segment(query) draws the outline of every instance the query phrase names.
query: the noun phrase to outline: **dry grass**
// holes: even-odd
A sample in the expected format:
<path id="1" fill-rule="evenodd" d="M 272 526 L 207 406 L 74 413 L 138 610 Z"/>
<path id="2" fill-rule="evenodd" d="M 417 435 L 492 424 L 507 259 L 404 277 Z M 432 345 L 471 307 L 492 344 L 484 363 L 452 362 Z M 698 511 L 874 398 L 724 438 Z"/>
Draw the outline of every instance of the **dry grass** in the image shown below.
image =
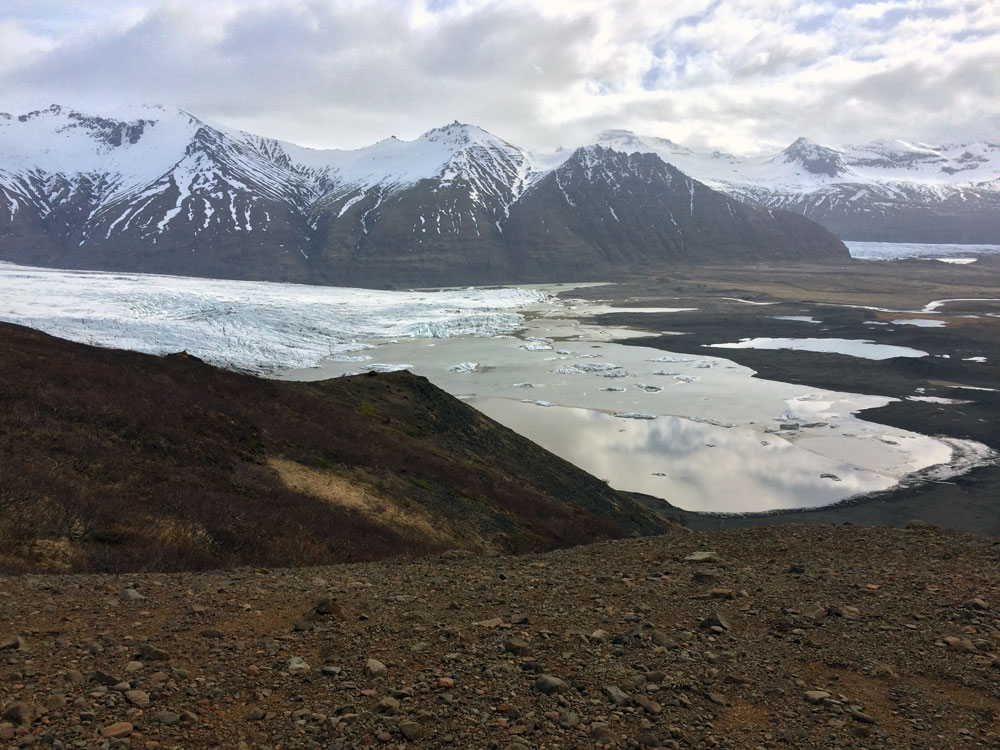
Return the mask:
<path id="1" fill-rule="evenodd" d="M 383 494 L 358 479 L 340 475 L 332 470 L 311 468 L 283 458 L 272 457 L 267 460 L 267 465 L 276 471 L 284 485 L 291 490 L 309 495 L 359 513 L 376 522 L 391 526 L 405 532 L 417 534 L 449 546 L 456 544 L 457 540 L 444 530 L 450 525 L 447 519 L 436 518 L 414 503 L 401 504 L 399 500 Z"/>

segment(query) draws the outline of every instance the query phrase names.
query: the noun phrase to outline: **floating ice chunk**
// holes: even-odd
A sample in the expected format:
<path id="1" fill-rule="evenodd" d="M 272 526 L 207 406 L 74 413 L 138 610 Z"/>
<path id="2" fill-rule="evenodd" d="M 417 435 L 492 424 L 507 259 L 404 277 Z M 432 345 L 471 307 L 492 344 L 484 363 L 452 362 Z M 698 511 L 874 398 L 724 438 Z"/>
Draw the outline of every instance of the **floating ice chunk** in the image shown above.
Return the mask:
<path id="1" fill-rule="evenodd" d="M 676 375 L 675 378 L 677 380 L 684 383 L 689 383 L 693 382 L 698 379 L 694 376 L 682 375 Z"/>
<path id="2" fill-rule="evenodd" d="M 647 392 L 653 393 L 662 391 L 662 388 L 655 386 L 649 385 L 639 382 L 633 384 L 638 388 Z"/>
<path id="3" fill-rule="evenodd" d="M 548 351 L 554 349 L 551 345 L 541 341 L 530 341 L 520 345 L 520 348 L 530 351 Z"/>
<path id="4" fill-rule="evenodd" d="M 519 382 L 521 383 L 516 383 L 511 386 L 517 388 L 534 388 L 533 384 L 529 382 Z"/>
<path id="5" fill-rule="evenodd" d="M 775 418 L 775 421 L 786 423 L 801 423 L 806 421 L 805 418 L 788 411 L 787 411 Z"/>
<path id="6" fill-rule="evenodd" d="M 556 351 L 557 354 L 564 355 L 571 355 L 572 353 L 571 351 L 563 349 L 561 349 Z"/>
<path id="7" fill-rule="evenodd" d="M 599 389 L 602 391 L 609 392 L 623 392 L 627 389 L 620 387 L 607 387 Z"/>
<path id="8" fill-rule="evenodd" d="M 703 423 L 707 421 L 706 417 L 696 416 L 689 416 L 688 419 L 689 421 L 699 423 Z"/>
<path id="9" fill-rule="evenodd" d="M 628 375 L 620 366 L 610 363 L 577 363 L 570 366 L 552 370 L 553 374 L 570 375 L 580 375 L 590 373 L 599 373 L 603 374 L 607 377 L 622 377 Z"/>
<path id="10" fill-rule="evenodd" d="M 667 355 L 647 360 L 648 362 L 661 363 L 681 363 L 694 361 L 690 358 L 680 358 Z"/>
<path id="11" fill-rule="evenodd" d="M 618 418 L 646 420 L 654 420 L 658 416 L 649 414 L 637 412 L 617 412 L 612 415 Z"/>
<path id="12" fill-rule="evenodd" d="M 543 400 L 536 400 L 534 403 L 539 406 L 546 407 L 550 407 L 556 405 L 552 402 L 551 402 Z"/>
<path id="13" fill-rule="evenodd" d="M 708 369 L 714 366 L 716 362 L 701 361 L 694 364 L 693 367 L 699 369 Z"/>
<path id="14" fill-rule="evenodd" d="M 587 353 L 578 355 L 581 358 L 599 358 L 605 356 L 602 354 L 590 353 Z"/>
<path id="15" fill-rule="evenodd" d="M 359 363 L 368 361 L 374 358 L 370 356 L 364 355 L 359 355 L 335 354 L 329 358 L 330 361 L 346 363 Z"/>
<path id="16" fill-rule="evenodd" d="M 451 372 L 460 373 L 473 373 L 478 371 L 480 366 L 479 363 L 473 362 L 462 362 L 451 366 L 447 369 Z"/>
<path id="17" fill-rule="evenodd" d="M 973 357 L 963 358 L 963 361 L 968 361 L 982 363 L 986 362 L 987 358 L 984 356 L 975 356 Z"/>
<path id="18" fill-rule="evenodd" d="M 795 400 L 802 401 L 816 401 L 822 398 L 821 394 L 813 393 L 797 397 Z"/>
<path id="19" fill-rule="evenodd" d="M 664 376 L 676 376 L 680 374 L 679 372 L 675 371 L 661 370 L 652 372 L 653 375 Z"/>
<path id="20" fill-rule="evenodd" d="M 709 448 L 713 448 L 717 447 L 717 444 L 712 442 L 706 442 L 704 445 Z"/>

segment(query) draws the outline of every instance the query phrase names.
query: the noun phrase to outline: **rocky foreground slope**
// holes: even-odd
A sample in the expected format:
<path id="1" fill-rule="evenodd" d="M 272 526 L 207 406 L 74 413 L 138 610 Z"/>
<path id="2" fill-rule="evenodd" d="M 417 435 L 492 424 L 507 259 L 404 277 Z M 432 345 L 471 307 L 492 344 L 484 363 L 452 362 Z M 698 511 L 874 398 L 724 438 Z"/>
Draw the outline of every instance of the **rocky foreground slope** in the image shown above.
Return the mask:
<path id="1" fill-rule="evenodd" d="M 0 578 L 0 741 L 4 747 L 145 748 L 589 748 L 593 747 L 730 748 L 1000 748 L 1000 547 L 990 540 L 913 525 L 907 530 L 849 527 L 778 527 L 617 541 L 534 556 L 476 557 L 452 553 L 416 561 L 295 569 L 241 569 L 227 572 L 110 576 L 29 576 Z"/>

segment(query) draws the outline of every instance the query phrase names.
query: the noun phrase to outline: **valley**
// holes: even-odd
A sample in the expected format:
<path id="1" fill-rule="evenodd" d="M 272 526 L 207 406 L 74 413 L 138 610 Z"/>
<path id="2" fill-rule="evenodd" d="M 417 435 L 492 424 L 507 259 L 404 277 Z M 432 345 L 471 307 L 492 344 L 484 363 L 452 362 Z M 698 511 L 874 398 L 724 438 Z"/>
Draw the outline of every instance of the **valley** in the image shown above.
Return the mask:
<path id="1" fill-rule="evenodd" d="M 412 370 L 503 424 L 671 518 L 697 527 L 772 522 L 780 519 L 821 521 L 845 515 L 898 525 L 927 515 L 946 527 L 998 535 L 990 500 L 998 445 L 994 427 L 997 348 L 994 256 L 984 255 L 974 264 L 958 265 L 924 260 L 818 265 L 678 268 L 618 283 L 412 292 L 371 292 L 286 285 L 3 267 L 0 282 L 8 286 L 5 318 L 80 341 L 161 353 L 181 350 L 225 367 L 290 380 L 320 381 L 354 373 Z M 18 296 L 26 279 L 64 300 L 61 306 L 36 305 L 32 297 Z M 788 350 L 783 346 L 818 346 L 829 351 Z M 894 501 L 919 496 L 924 506 Z M 854 347 L 838 354 L 831 342 Z"/>

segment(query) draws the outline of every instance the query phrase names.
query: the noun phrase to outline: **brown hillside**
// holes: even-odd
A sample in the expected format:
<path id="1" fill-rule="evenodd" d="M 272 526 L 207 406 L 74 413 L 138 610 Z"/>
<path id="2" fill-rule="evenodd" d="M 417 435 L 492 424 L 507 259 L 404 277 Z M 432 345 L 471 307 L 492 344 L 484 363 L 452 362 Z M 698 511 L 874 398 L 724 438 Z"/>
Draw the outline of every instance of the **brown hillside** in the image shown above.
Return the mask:
<path id="1" fill-rule="evenodd" d="M 223 371 L 184 354 L 162 358 L 71 343 L 22 327 L 0 323 L 0 566 L 8 570 L 138 571 L 261 565 L 303 565 L 369 560 L 459 548 L 515 552 L 538 551 L 629 535 L 664 532 L 669 524 L 591 476 L 552 455 L 410 373 L 357 377 L 309 384 L 279 383 Z"/>

